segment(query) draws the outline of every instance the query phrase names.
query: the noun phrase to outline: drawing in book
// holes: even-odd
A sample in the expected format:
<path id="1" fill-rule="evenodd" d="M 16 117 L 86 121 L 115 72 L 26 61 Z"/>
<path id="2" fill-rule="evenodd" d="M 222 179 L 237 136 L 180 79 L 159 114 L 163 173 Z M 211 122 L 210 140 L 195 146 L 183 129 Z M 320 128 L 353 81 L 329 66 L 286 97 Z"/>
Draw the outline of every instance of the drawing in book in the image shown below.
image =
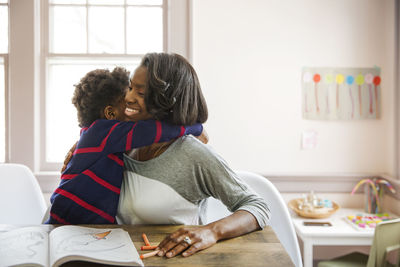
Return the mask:
<path id="1" fill-rule="evenodd" d="M 113 236 L 108 235 L 113 231 L 109 230 L 104 232 L 94 233 L 83 233 L 74 235 L 67 237 L 63 240 L 59 241 L 56 249 L 56 253 L 67 252 L 75 252 L 73 251 L 86 252 L 93 251 L 100 252 L 116 250 L 126 245 L 126 244 L 122 243 L 121 240 L 113 238 Z"/>

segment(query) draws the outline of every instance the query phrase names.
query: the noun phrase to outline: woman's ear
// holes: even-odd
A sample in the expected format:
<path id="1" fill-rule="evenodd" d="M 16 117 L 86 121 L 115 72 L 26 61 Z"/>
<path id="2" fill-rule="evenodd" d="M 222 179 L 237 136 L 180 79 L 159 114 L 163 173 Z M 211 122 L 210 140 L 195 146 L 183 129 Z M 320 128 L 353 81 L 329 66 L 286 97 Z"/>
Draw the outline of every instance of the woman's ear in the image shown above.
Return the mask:
<path id="1" fill-rule="evenodd" d="M 104 109 L 104 115 L 106 119 L 111 120 L 116 119 L 116 114 L 113 107 L 111 106 L 106 106 Z"/>

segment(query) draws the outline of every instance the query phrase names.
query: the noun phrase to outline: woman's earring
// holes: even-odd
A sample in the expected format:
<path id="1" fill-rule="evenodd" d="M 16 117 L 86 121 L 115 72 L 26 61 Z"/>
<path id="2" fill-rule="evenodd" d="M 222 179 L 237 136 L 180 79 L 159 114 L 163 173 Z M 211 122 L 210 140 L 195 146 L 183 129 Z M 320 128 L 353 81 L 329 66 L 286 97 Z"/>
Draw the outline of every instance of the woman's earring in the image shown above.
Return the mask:
<path id="1" fill-rule="evenodd" d="M 166 85 L 164 89 L 164 91 L 167 91 L 170 85 L 169 83 L 166 83 Z"/>
<path id="2" fill-rule="evenodd" d="M 172 107 L 173 107 L 173 106 L 176 102 L 176 97 L 174 97 L 173 96 L 172 101 L 171 107 Z M 173 111 L 173 109 L 171 108 L 170 111 L 171 114 Z"/>

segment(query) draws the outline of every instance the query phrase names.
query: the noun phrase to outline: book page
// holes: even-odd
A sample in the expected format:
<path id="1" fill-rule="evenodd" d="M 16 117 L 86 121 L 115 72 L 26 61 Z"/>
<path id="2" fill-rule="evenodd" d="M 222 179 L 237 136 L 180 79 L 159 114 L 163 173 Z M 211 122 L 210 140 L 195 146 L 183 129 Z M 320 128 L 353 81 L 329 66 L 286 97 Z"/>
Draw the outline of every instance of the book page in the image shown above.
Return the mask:
<path id="1" fill-rule="evenodd" d="M 57 266 L 68 261 L 75 260 L 85 260 L 93 262 L 105 263 L 119 265 L 131 265 L 144 266 L 139 257 L 138 253 L 128 233 L 122 229 L 108 229 L 92 228 L 76 226 L 62 226 L 57 228 L 50 233 L 50 260 L 51 266 Z"/>
<path id="2" fill-rule="evenodd" d="M 28 264 L 31 266 L 48 266 L 48 235 L 47 231 L 39 227 L 25 227 L 7 231 L 0 234 L 0 266 L 6 266 Z"/>
<path id="3" fill-rule="evenodd" d="M 4 224 L 0 224 L 0 234 L 3 233 L 7 232 L 11 230 L 18 229 L 22 228 L 33 227 L 36 229 L 40 229 L 48 233 L 53 229 L 55 228 L 53 227 L 55 226 L 46 224 L 36 225 L 32 226 L 32 224 L 28 225 L 18 225 Z"/>
<path id="4" fill-rule="evenodd" d="M 9 232 L 7 231 L 13 230 L 19 228 L 21 227 L 19 227 L 14 225 L 6 224 L 0 224 L 0 234 L 2 233 Z"/>

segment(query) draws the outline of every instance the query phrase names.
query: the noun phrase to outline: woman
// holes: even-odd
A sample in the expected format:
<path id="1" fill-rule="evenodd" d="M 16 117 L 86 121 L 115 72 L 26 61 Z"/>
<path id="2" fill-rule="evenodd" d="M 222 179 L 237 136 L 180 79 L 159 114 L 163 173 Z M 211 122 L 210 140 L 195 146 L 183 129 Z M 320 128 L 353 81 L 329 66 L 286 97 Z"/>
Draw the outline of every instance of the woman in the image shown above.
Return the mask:
<path id="1" fill-rule="evenodd" d="M 269 217 L 269 210 L 265 201 L 248 188 L 228 166 L 209 146 L 205 145 L 192 136 L 186 136 L 171 142 L 156 144 L 132 151 L 124 158 L 126 170 L 122 187 L 117 215 L 117 222 L 123 224 L 177 224 L 200 225 L 194 228 L 182 228 L 165 238 L 159 245 L 159 256 L 173 257 L 181 253 L 185 256 L 189 256 L 214 244 L 219 240 L 238 236 L 265 227 Z M 132 120 L 156 119 L 180 125 L 188 125 L 205 122 L 208 116 L 206 103 L 202 94 L 197 76 L 191 65 L 182 57 L 176 54 L 152 53 L 145 56 L 131 79 L 130 91 L 126 95 L 127 107 L 125 113 Z M 203 226 L 208 197 L 214 197 L 221 200 L 233 214 L 218 221 Z"/>

